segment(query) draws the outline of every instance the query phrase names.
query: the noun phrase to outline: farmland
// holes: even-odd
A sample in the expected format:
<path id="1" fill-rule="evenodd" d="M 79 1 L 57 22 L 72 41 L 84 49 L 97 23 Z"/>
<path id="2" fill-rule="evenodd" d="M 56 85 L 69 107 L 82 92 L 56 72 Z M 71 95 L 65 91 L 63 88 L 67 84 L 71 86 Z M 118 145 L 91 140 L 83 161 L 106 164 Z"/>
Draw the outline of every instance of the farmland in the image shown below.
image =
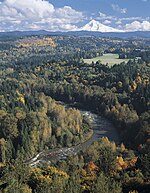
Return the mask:
<path id="1" fill-rule="evenodd" d="M 90 64 L 93 62 L 96 63 L 94 62 L 101 61 L 102 64 L 108 64 L 109 66 L 113 66 L 115 64 L 119 64 L 123 62 L 127 63 L 129 60 L 130 59 L 119 59 L 119 55 L 118 54 L 114 54 L 108 53 L 110 54 L 105 54 L 102 56 L 97 57 L 89 59 L 84 59 L 84 62 Z"/>

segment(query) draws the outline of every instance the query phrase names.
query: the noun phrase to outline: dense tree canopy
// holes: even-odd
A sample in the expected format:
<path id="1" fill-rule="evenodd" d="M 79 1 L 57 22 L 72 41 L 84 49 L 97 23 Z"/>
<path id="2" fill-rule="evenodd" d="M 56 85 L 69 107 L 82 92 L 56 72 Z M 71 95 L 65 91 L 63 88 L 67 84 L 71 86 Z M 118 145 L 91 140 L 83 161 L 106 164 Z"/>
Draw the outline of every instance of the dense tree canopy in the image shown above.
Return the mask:
<path id="1" fill-rule="evenodd" d="M 150 184 L 149 164 L 150 158 L 149 152 L 150 148 L 150 89 L 149 40 L 138 40 L 135 45 L 135 40 L 125 40 L 109 38 L 90 37 L 58 36 L 48 36 L 44 37 L 33 36 L 29 37 L 0 39 L 0 52 L 1 56 L 0 63 L 0 76 L 1 74 L 0 85 L 0 192 L 29 193 L 36 193 L 40 192 L 51 193 L 55 192 L 64 193 L 84 193 L 99 192 L 127 193 L 135 192 L 148 193 Z M 46 151 L 51 151 L 58 148 L 75 146 L 85 141 L 91 137 L 92 133 L 89 121 L 75 108 L 80 108 L 92 111 L 105 117 L 111 121 L 116 127 L 120 137 L 121 144 L 116 144 L 105 138 L 93 143 L 88 150 L 79 152 L 76 156 L 69 155 L 66 160 L 48 160 L 52 162 L 48 162 L 33 165 L 26 161 L 41 152 Z M 127 63 L 124 62 L 118 65 L 114 64 L 113 66 L 105 65 L 100 61 L 94 62 L 90 64 L 84 63 L 83 58 L 91 58 L 102 55 L 107 52 L 119 54 L 119 58 L 127 58 L 132 59 Z M 74 106 L 71 109 L 61 102 L 69 103 Z"/>

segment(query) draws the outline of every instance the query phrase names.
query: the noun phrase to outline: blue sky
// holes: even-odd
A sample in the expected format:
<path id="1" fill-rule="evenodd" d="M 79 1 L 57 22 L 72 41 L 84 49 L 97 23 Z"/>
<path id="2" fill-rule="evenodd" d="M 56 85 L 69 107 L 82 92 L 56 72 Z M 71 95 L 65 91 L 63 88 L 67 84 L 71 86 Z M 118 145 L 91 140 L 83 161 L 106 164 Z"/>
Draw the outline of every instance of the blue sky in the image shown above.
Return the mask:
<path id="1" fill-rule="evenodd" d="M 149 0 L 145 1 L 139 0 L 50 0 L 49 2 L 53 3 L 56 7 L 61 7 L 66 5 L 70 6 L 75 9 L 81 11 L 88 13 L 89 15 L 93 12 L 94 13 L 98 13 L 99 11 L 108 13 L 109 14 L 114 14 L 114 15 L 122 17 L 122 15 L 118 12 L 114 11 L 112 8 L 112 4 L 116 4 L 119 5 L 120 8 L 127 8 L 127 11 L 126 16 L 141 16 L 146 17 L 150 16 L 150 2 Z"/>
<path id="2" fill-rule="evenodd" d="M 0 0 L 0 31 L 30 30 L 38 30 L 61 31 L 78 30 L 87 23 L 93 19 L 105 25 L 118 29 L 126 31 L 134 31 L 138 30 L 145 31 L 150 31 L 150 0 Z"/>

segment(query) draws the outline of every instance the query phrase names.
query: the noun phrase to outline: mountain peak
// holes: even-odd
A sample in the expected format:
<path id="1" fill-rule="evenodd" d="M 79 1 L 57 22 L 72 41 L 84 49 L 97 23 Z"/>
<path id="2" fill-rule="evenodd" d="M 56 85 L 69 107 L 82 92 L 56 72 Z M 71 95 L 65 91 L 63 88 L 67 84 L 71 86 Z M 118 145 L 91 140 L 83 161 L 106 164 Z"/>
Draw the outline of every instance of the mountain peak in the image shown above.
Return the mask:
<path id="1" fill-rule="evenodd" d="M 95 24 L 101 23 L 93 19 L 88 23 Z"/>
<path id="2" fill-rule="evenodd" d="M 93 19 L 94 20 L 92 20 L 80 29 L 86 31 L 91 31 L 106 32 L 124 32 L 122 30 L 116 29 L 105 25 L 101 23 L 100 22 Z"/>

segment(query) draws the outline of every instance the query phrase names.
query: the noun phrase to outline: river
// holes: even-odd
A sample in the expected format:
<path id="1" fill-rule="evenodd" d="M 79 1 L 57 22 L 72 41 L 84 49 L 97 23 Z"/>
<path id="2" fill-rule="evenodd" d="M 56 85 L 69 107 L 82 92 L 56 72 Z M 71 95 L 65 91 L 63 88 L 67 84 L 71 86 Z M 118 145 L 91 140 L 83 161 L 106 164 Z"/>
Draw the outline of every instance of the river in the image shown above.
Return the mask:
<path id="1" fill-rule="evenodd" d="M 60 148 L 49 150 L 44 150 L 31 159 L 26 163 L 28 163 L 32 166 L 39 165 L 37 164 L 51 163 L 51 161 L 56 160 L 54 161 L 60 160 L 64 160 L 68 158 L 68 156 L 76 155 L 78 153 L 82 150 L 83 151 L 87 150 L 89 147 L 93 142 L 98 140 L 103 137 L 107 137 L 110 138 L 108 139 L 117 143 L 119 142 L 119 137 L 116 129 L 112 124 L 112 123 L 103 117 L 97 114 L 93 113 L 89 111 L 80 110 L 81 114 L 82 114 L 88 118 L 91 124 L 92 130 L 93 128 L 93 133 L 92 137 L 85 142 L 76 146 L 70 147 Z M 63 103 L 64 108 L 68 108 L 71 107 Z"/>

